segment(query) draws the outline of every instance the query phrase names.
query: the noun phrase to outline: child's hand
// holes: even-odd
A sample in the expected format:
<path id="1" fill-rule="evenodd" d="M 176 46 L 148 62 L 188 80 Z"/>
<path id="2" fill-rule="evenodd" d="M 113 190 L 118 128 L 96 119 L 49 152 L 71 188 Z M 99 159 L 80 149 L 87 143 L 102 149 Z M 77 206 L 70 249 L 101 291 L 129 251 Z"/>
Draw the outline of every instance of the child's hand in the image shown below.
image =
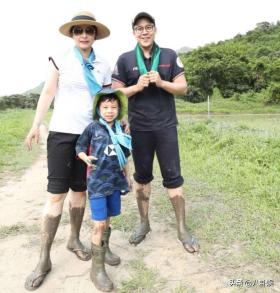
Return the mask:
<path id="1" fill-rule="evenodd" d="M 87 156 L 87 159 L 86 157 L 85 162 L 90 169 L 92 170 L 96 170 L 96 166 L 93 162 L 93 161 L 97 161 L 99 159 L 93 156 Z"/>

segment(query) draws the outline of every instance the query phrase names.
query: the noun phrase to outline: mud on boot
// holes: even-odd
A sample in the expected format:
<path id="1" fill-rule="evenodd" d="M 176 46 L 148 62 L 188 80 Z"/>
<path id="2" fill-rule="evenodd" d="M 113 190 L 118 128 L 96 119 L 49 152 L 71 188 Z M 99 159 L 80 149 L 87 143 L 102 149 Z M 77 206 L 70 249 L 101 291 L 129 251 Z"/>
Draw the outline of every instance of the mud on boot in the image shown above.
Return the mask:
<path id="1" fill-rule="evenodd" d="M 183 246 L 186 251 L 190 253 L 194 253 L 199 251 L 200 247 L 199 243 L 197 242 L 196 238 L 187 232 L 185 233 L 179 233 L 177 238 L 178 240 Z M 185 236 L 182 236 L 183 235 Z"/>
<path id="2" fill-rule="evenodd" d="M 49 260 L 49 262 L 43 269 L 41 268 L 39 263 L 33 272 L 26 278 L 24 286 L 26 290 L 33 291 L 40 287 L 41 285 L 44 281 L 47 275 L 51 270 L 52 266 L 51 262 Z"/>
<path id="3" fill-rule="evenodd" d="M 138 245 L 140 243 L 144 240 L 146 236 L 151 230 L 149 222 L 149 220 L 141 222 L 139 226 L 134 230 L 129 239 L 129 243 L 134 245 Z"/>
<path id="4" fill-rule="evenodd" d="M 55 216 L 47 215 L 43 218 L 41 234 L 41 245 L 40 258 L 38 263 L 36 267 L 28 277 L 26 278 L 24 286 L 26 290 L 33 291 L 40 287 L 44 281 L 48 273 L 51 271 L 52 265 L 50 257 L 50 253 L 51 247 L 62 215 Z"/>
<path id="5" fill-rule="evenodd" d="M 102 291 L 105 292 L 110 292 L 112 291 L 114 287 L 112 282 L 108 276 L 106 271 L 105 268 L 105 248 L 103 242 L 102 242 L 101 246 L 98 246 L 92 243 L 91 245 L 92 259 L 92 263 L 90 275 L 92 281 L 97 289 Z"/>
<path id="6" fill-rule="evenodd" d="M 121 260 L 119 256 L 115 254 L 110 250 L 109 243 L 110 238 L 111 234 L 111 229 L 109 226 L 104 232 L 102 237 L 103 245 L 105 248 L 105 263 L 112 266 L 115 266 L 120 264 Z"/>
<path id="7" fill-rule="evenodd" d="M 182 194 L 178 193 L 179 194 L 171 198 L 170 199 L 176 216 L 177 226 L 177 231 L 178 239 L 182 244 L 185 250 L 190 253 L 198 252 L 200 247 L 197 241 L 188 231 L 186 227 L 185 220 L 185 200 Z"/>
<path id="8" fill-rule="evenodd" d="M 72 252 L 77 256 L 77 258 L 83 261 L 87 261 L 91 259 L 91 253 L 90 249 L 83 245 L 79 238 L 81 226 L 82 224 L 84 213 L 85 208 L 83 207 L 70 207 L 69 210 L 71 229 L 71 234 L 67 244 L 67 249 Z"/>

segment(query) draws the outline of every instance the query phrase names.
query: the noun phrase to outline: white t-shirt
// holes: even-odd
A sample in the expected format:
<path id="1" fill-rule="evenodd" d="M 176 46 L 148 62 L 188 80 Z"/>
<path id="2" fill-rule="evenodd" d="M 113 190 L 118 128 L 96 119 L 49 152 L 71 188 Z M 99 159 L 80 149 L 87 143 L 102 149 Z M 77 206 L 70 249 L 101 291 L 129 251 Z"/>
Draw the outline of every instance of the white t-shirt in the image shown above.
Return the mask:
<path id="1" fill-rule="evenodd" d="M 92 114 L 93 98 L 90 94 L 84 76 L 83 69 L 77 57 L 76 57 L 73 48 L 67 52 L 67 53 L 60 57 L 53 58 L 54 61 L 58 68 L 59 72 L 58 88 L 55 96 L 53 113 L 48 130 L 52 131 L 75 134 L 81 134 L 87 125 L 92 122 L 93 112 Z M 102 86 L 106 86 L 111 85 L 111 71 L 108 63 L 97 54 L 96 57 L 92 64 L 94 69 L 92 71 L 97 82 Z"/>

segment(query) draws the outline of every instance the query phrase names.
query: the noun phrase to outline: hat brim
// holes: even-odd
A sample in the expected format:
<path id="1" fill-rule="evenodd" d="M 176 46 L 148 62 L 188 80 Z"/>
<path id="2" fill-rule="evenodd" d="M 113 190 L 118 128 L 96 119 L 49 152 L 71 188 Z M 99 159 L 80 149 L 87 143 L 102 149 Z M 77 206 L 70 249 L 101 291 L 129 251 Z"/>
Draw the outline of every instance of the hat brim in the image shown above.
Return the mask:
<path id="1" fill-rule="evenodd" d="M 95 39 L 97 40 L 105 38 L 109 36 L 110 34 L 110 30 L 104 25 L 99 22 L 91 20 L 76 20 L 63 24 L 59 29 L 60 33 L 61 33 L 64 35 L 72 38 L 72 36 L 70 33 L 70 31 L 71 27 L 75 26 L 84 25 L 92 25 L 96 27 L 97 29 L 97 35 Z"/>
<path id="2" fill-rule="evenodd" d="M 118 90 L 111 90 L 109 91 L 102 91 L 97 94 L 94 98 L 93 105 L 93 118 L 97 120 L 98 118 L 99 120 L 99 115 L 98 115 L 96 110 L 99 99 L 103 96 L 108 95 L 112 95 L 112 94 L 117 96 L 120 102 L 120 108 L 119 113 L 117 117 L 118 120 L 121 120 L 125 115 L 127 111 L 127 97 L 122 91 Z"/>

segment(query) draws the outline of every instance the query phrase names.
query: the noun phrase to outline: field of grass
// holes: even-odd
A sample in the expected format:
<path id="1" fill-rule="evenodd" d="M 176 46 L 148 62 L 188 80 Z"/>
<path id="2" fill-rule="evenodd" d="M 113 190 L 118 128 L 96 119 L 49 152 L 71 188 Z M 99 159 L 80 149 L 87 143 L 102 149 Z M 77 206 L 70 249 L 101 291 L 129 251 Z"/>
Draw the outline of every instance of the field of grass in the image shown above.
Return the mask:
<path id="1" fill-rule="evenodd" d="M 260 264 L 279 274 L 280 252 L 280 187 L 280 115 L 212 115 L 209 120 L 206 115 L 179 114 L 179 125 L 178 129 L 180 146 L 182 173 L 185 179 L 185 186 L 188 210 L 187 221 L 190 228 L 197 236 L 203 249 L 202 255 L 212 261 L 217 266 L 237 267 L 246 264 Z M 6 170 L 13 172 L 26 168 L 34 159 L 39 152 L 39 147 L 28 153 L 23 145 L 23 141 L 32 122 L 34 111 L 30 110 L 12 110 L 0 113 L 0 148 L 2 155 L 0 159 L 0 178 Z M 132 229 L 134 218 L 129 214 L 125 214 L 115 222 L 116 228 L 127 231 Z M 156 208 L 161 214 L 173 215 L 170 204 L 158 197 Z M 135 285 L 128 283 L 123 286 L 133 287 Z M 158 167 L 156 167 L 156 174 L 160 177 Z M 175 225 L 172 219 L 171 225 Z"/>
<path id="2" fill-rule="evenodd" d="M 35 146 L 32 152 L 28 152 L 24 144 L 24 139 L 27 134 L 30 127 L 31 127 L 34 115 L 34 111 L 32 110 L 13 109 L 13 110 L 0 111 L 0 150 L 1 154 L 0 161 L 0 179 L 4 173 L 8 172 L 12 174 L 17 171 L 25 169 L 34 159 L 38 154 L 39 148 Z"/>
<path id="3" fill-rule="evenodd" d="M 201 255 L 207 264 L 231 278 L 237 276 L 242 279 L 272 278 L 279 281 L 280 245 L 280 179 L 279 175 L 280 167 L 280 116 L 265 115 L 215 116 L 210 119 L 198 115 L 180 114 L 178 126 L 182 174 L 185 180 L 184 188 L 186 197 L 187 211 L 187 224 L 192 233 L 198 238 L 201 246 Z M 152 206 L 156 208 L 159 216 L 165 215 L 166 222 L 176 230 L 175 217 L 170 203 L 162 196 L 153 197 Z M 154 162 L 155 171 L 159 179 L 160 173 L 158 163 Z"/>
<path id="4" fill-rule="evenodd" d="M 244 98 L 241 94 L 240 101 L 234 98 L 225 99 L 220 96 L 219 93 L 214 91 L 214 94 L 210 98 L 210 105 L 209 109 L 211 114 L 229 114 L 252 113 L 257 114 L 272 113 L 270 114 L 276 113 L 280 114 L 280 109 L 279 105 L 266 105 L 263 100 L 263 97 L 258 97 L 256 94 L 253 98 L 247 95 Z M 176 105 L 177 113 L 184 113 L 199 114 L 208 112 L 208 102 L 197 103 L 193 103 L 187 102 L 181 99 L 176 99 Z"/>
<path id="5" fill-rule="evenodd" d="M 24 140 L 32 124 L 35 112 L 34 110 L 28 109 L 12 109 L 10 110 L 0 111 L 0 150 L 1 154 L 0 161 L 0 181 L 8 172 L 10 176 L 12 176 L 25 169 L 33 162 L 35 158 L 39 156 L 40 150 L 39 145 L 33 142 L 33 147 L 31 152 L 29 152 L 24 144 Z M 51 112 L 46 115 L 46 124 L 49 120 Z"/>
<path id="6" fill-rule="evenodd" d="M 235 244 L 243 246 L 241 250 L 246 255 L 239 255 L 245 261 L 259 261 L 279 270 L 280 256 L 280 176 L 280 116 L 248 116 L 214 117 L 210 119 L 189 117 L 189 115 L 181 115 L 179 131 L 182 168 L 183 175 L 186 179 L 186 186 L 191 185 L 194 190 L 190 191 L 191 196 L 190 201 L 203 201 L 207 204 L 200 204 L 193 212 L 195 217 L 200 219 L 194 224 L 198 233 L 209 246 L 209 251 L 219 244 L 225 247 Z"/>

